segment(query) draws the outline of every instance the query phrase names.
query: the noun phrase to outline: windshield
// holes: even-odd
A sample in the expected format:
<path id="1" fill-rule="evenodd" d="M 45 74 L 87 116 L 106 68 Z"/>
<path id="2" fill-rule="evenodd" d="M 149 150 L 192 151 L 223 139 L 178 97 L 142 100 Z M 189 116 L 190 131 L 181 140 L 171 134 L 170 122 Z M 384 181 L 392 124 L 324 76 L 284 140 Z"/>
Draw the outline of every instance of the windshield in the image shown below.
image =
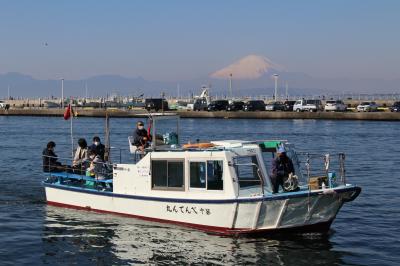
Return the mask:
<path id="1" fill-rule="evenodd" d="M 257 158 L 254 154 L 253 156 L 245 156 L 237 157 L 234 159 L 235 163 L 235 168 L 239 183 L 240 188 L 241 188 L 260 185 L 260 177 L 258 171 L 258 167 L 259 167 L 258 163 Z"/>

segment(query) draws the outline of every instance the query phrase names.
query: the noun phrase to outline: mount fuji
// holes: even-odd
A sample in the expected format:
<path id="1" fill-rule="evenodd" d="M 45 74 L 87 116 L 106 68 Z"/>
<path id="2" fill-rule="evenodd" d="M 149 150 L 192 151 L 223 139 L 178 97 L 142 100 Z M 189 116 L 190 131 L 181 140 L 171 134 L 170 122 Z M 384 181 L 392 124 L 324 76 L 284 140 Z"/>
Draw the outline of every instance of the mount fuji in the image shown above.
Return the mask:
<path id="1" fill-rule="evenodd" d="M 228 66 L 216 71 L 210 75 L 211 78 L 220 79 L 227 79 L 230 75 L 235 80 L 246 80 L 257 79 L 268 73 L 282 72 L 284 69 L 281 65 L 276 64 L 266 57 L 258 55 L 248 55 L 237 61 L 233 63 Z"/>

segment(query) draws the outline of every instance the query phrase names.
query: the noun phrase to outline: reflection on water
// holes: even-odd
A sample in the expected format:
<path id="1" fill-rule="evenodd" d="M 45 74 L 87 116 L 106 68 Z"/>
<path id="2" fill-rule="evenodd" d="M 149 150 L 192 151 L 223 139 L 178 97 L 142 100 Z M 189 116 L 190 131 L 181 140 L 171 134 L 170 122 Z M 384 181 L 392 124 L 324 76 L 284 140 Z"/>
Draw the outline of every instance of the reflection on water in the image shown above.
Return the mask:
<path id="1" fill-rule="evenodd" d="M 312 234 L 292 236 L 275 236 L 271 238 L 228 237 L 209 234 L 196 230 L 117 216 L 100 214 L 90 212 L 47 206 L 43 232 L 44 255 L 42 259 L 44 263 L 52 264 L 58 262 L 70 264 L 86 263 L 103 264 L 137 264 L 142 263 L 169 264 L 173 263 L 180 264 L 184 263 L 197 264 L 228 264 L 232 265 L 241 264 L 304 265 L 311 263 L 315 265 L 341 264 L 341 252 L 333 251 L 328 235 Z"/>

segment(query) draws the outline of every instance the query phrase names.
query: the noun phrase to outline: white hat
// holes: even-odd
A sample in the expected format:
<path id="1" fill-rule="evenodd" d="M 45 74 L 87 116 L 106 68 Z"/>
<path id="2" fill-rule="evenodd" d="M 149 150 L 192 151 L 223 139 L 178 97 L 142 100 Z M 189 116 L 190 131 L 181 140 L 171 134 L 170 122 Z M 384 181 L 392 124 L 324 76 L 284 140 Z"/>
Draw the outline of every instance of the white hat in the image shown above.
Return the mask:
<path id="1" fill-rule="evenodd" d="M 284 147 L 283 146 L 279 146 L 278 151 L 278 153 L 285 153 L 286 152 Z"/>

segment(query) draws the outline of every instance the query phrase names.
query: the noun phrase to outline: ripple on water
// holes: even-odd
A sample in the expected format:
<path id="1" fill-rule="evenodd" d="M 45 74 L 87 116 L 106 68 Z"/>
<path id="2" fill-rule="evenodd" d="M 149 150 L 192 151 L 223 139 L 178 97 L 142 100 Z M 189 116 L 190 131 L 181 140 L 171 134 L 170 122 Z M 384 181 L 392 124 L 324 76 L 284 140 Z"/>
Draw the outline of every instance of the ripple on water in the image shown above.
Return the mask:
<path id="1" fill-rule="evenodd" d="M 30 264 L 70 265 L 75 264 L 121 265 L 136 264 L 201 264 L 234 265 L 242 264 L 283 265 L 398 265 L 400 261 L 399 255 L 400 193 L 398 189 L 400 154 L 398 133 L 400 128 L 400 123 L 355 121 L 271 120 L 181 119 L 183 142 L 199 139 L 286 139 L 295 144 L 298 149 L 322 153 L 336 151 L 346 152 L 347 180 L 361 186 L 364 190 L 356 201 L 345 205 L 334 222 L 329 235 L 312 234 L 299 236 L 264 238 L 223 237 L 185 228 L 141 221 L 122 217 L 52 207 L 44 205 L 44 193 L 40 183 L 43 178 L 41 171 L 41 152 L 47 142 L 52 139 L 57 142 L 56 153 L 61 157 L 70 157 L 70 147 L 69 124 L 59 118 L 23 117 L 0 117 L 0 135 L 5 137 L 0 138 L 1 175 L 0 182 L 2 189 L 0 196 L 0 237 L 2 241 L 0 247 L 0 256 L 2 263 L 11 265 Z M 89 140 L 94 135 L 103 136 L 104 119 L 79 118 L 74 121 L 75 138 L 84 137 Z M 126 135 L 131 133 L 136 119 L 111 119 L 112 146 L 126 148 Z M 122 153 L 122 161 L 129 159 L 126 149 Z M 112 154 L 114 160 L 119 161 L 119 152 Z"/>

